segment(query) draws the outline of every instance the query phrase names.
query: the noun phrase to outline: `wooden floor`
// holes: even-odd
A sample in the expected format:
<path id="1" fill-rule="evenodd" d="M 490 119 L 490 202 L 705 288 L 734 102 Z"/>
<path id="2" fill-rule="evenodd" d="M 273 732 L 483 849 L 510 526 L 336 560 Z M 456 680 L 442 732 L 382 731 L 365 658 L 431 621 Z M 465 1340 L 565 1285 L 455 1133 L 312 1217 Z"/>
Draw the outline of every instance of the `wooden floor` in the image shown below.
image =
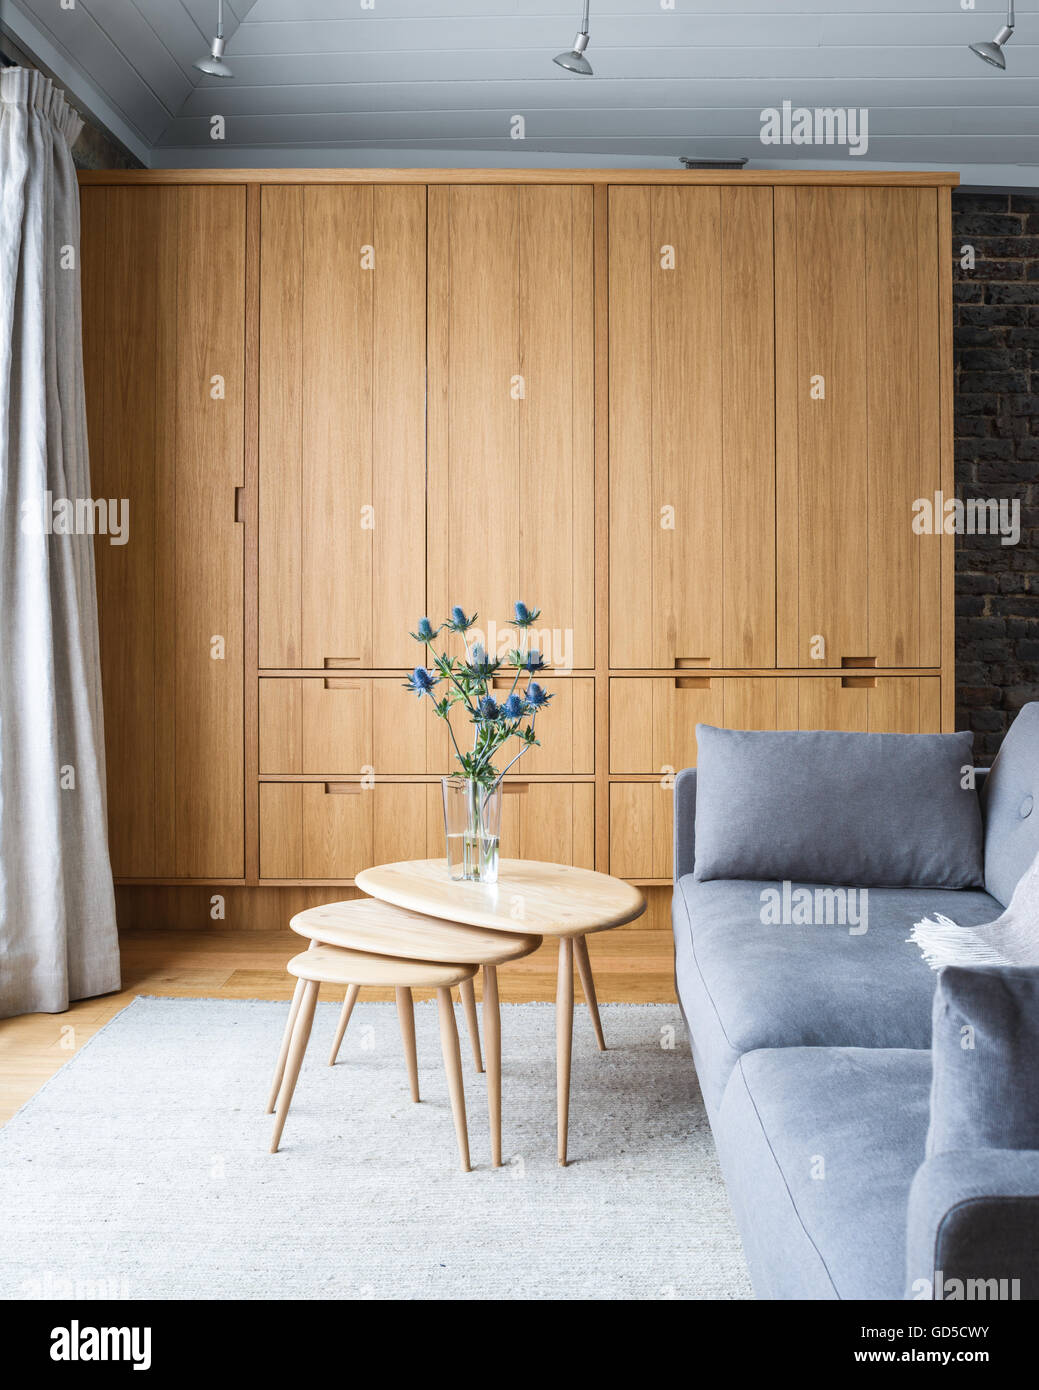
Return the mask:
<path id="1" fill-rule="evenodd" d="M 138 994 L 229 999 L 289 1000 L 294 982 L 283 967 L 306 944 L 288 931 L 150 930 L 135 928 L 121 934 L 123 989 L 118 993 L 76 1003 L 62 1014 L 36 1014 L 0 1021 L 0 1125 L 6 1122 L 92 1035 Z M 600 1002 L 667 1003 L 673 1000 L 673 945 L 670 930 L 620 929 L 589 936 L 589 950 Z M 557 947 L 550 943 L 529 957 L 499 968 L 499 991 L 502 1002 L 552 1001 L 555 996 Z M 362 992 L 361 999 L 393 998 L 392 990 Z M 336 997 L 326 989 L 323 998 Z M 579 981 L 574 990 L 581 999 Z"/>

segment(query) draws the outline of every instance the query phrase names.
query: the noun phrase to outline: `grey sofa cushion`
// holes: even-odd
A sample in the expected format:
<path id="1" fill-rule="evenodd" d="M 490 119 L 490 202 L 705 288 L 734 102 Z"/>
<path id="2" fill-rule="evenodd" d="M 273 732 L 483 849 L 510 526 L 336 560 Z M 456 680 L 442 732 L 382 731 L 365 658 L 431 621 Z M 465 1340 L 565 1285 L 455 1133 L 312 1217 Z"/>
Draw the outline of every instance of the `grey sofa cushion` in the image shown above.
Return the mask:
<path id="1" fill-rule="evenodd" d="M 763 925 L 761 918 L 761 890 L 781 885 L 722 880 L 699 883 L 686 874 L 676 887 L 673 899 L 673 921 L 676 949 L 676 985 L 690 1031 L 697 1072 L 711 1119 L 738 1056 L 755 1049 L 804 1045 L 929 1048 L 935 977 L 907 935 L 920 916 L 941 912 L 968 926 L 987 922 L 999 907 L 986 892 L 907 889 L 871 889 L 867 933 L 854 935 L 842 926 Z"/>
<path id="2" fill-rule="evenodd" d="M 927 1154 L 978 1149 L 1039 1150 L 1039 967 L 952 967 L 940 972 L 933 1008 L 933 1081 Z"/>
<path id="3" fill-rule="evenodd" d="M 906 1218 L 909 1189 L 922 1159 L 927 1122 L 930 1063 L 927 1051 L 847 1048 L 788 1048 L 753 1052 L 740 1059 L 728 1085 L 713 1129 L 757 1297 L 776 1299 L 896 1299 L 902 1296 L 905 1276 Z"/>
<path id="4" fill-rule="evenodd" d="M 963 768 L 971 766 L 973 734 L 913 735 L 829 732 L 770 732 L 726 730 L 698 724 L 694 872 L 696 879 L 787 879 L 826 884 L 962 888 L 983 884 L 982 819 L 977 791 L 962 786 Z"/>
<path id="5" fill-rule="evenodd" d="M 1023 707 L 1006 735 L 980 793 L 985 825 L 984 846 L 985 888 L 1004 905 L 1009 903 L 1018 880 L 1039 851 L 1039 701 Z"/>

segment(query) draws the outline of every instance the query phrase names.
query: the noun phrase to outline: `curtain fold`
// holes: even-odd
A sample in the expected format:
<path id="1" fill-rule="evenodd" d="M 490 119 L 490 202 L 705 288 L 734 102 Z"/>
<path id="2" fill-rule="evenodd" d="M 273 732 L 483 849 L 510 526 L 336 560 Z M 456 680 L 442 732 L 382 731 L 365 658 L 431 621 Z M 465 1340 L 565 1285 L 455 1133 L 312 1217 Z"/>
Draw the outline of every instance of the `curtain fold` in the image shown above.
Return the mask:
<path id="1" fill-rule="evenodd" d="M 70 149 L 83 123 L 48 79 L 34 71 L 16 68 L 0 72 L 0 1016 L 64 1010 L 71 1000 L 115 990 L 120 982 L 113 885 L 107 845 L 103 729 L 93 544 L 90 534 L 55 534 L 47 523 L 53 502 L 91 498 L 82 359 L 78 188 Z"/>

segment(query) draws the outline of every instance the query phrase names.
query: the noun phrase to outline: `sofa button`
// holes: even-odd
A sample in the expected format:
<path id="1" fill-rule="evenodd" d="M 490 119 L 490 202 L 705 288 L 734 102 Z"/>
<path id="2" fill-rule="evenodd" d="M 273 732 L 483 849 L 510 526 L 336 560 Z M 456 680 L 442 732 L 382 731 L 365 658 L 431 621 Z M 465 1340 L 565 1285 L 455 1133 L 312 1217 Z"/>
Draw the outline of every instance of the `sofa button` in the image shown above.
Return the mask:
<path id="1" fill-rule="evenodd" d="M 1022 819 L 1027 818 L 1031 813 L 1033 808 L 1034 800 L 1032 795 L 1027 795 L 1021 804 L 1020 809 L 1020 815 Z"/>

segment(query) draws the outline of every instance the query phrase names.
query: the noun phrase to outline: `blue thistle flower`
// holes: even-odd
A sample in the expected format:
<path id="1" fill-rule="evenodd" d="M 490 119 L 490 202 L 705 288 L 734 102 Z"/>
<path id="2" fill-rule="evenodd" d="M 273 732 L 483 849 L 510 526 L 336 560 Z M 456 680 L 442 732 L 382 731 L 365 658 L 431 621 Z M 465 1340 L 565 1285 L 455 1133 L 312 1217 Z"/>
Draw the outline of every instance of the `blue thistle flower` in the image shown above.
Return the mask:
<path id="1" fill-rule="evenodd" d="M 512 720 L 521 718 L 527 709 L 523 698 L 518 693 L 513 693 L 509 695 L 502 708 L 502 712 L 506 718 Z"/>
<path id="2" fill-rule="evenodd" d="M 536 682 L 531 682 L 526 689 L 525 696 L 527 704 L 536 710 L 545 706 L 554 697 L 545 691 L 541 685 Z"/>
<path id="3" fill-rule="evenodd" d="M 422 667 L 416 667 L 412 674 L 404 683 L 404 688 L 412 691 L 420 698 L 425 694 L 431 694 L 435 685 L 439 683 L 439 677 L 434 676 L 434 672 Z"/>
<path id="4" fill-rule="evenodd" d="M 533 649 L 526 653 L 523 665 L 527 671 L 531 673 L 543 669 L 545 665 L 544 659 L 538 650 Z"/>
<path id="5" fill-rule="evenodd" d="M 474 680 L 483 680 L 495 673 L 501 663 L 497 660 L 490 658 L 482 645 L 477 644 L 472 648 L 471 658 L 465 669 Z"/>
<path id="6" fill-rule="evenodd" d="M 540 609 L 530 610 L 524 602 L 516 601 L 514 605 L 514 625 L 522 629 L 532 625 L 540 615 Z"/>
<path id="7" fill-rule="evenodd" d="M 435 638 L 439 629 L 434 630 L 428 617 L 423 616 L 418 623 L 418 631 L 410 634 L 416 640 L 423 643 L 427 643 L 432 642 Z"/>
<path id="8" fill-rule="evenodd" d="M 451 617 L 445 625 L 449 630 L 459 633 L 464 633 L 474 624 L 478 615 L 467 616 L 462 608 L 456 605 L 452 608 Z"/>
<path id="9" fill-rule="evenodd" d="M 493 721 L 499 718 L 501 711 L 499 705 L 491 696 L 487 695 L 480 700 L 478 708 L 481 716 L 487 720 Z"/>

